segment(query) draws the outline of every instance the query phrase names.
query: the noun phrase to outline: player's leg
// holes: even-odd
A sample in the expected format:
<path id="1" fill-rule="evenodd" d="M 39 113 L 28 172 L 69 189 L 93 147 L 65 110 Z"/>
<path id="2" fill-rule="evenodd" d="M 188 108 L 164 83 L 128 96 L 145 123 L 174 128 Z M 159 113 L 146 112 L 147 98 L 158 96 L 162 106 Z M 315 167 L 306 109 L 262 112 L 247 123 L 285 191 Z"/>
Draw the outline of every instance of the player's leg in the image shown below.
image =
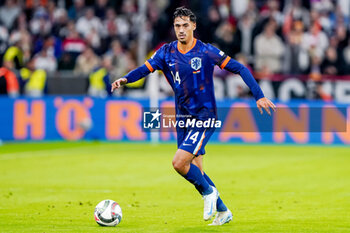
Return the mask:
<path id="1" fill-rule="evenodd" d="M 213 221 L 210 225 L 222 225 L 231 221 L 233 217 L 232 213 L 225 205 L 220 197 L 220 195 L 217 200 L 217 213 L 214 220 Z M 203 175 L 208 182 L 211 186 L 215 187 L 215 185 L 206 173 L 203 174 L 205 175 Z"/>
<path id="2" fill-rule="evenodd" d="M 225 205 L 220 197 L 221 196 L 219 196 L 216 203 L 218 213 L 217 211 L 217 213 L 214 220 L 213 221 L 210 225 L 222 225 L 231 221 L 233 217 L 233 216 L 231 212 Z M 207 175 L 203 170 L 203 156 L 201 155 L 196 157 L 192 160 L 192 163 L 198 167 L 201 171 L 203 175 L 203 176 L 212 187 L 216 187 L 212 180 Z"/>
<path id="3" fill-rule="evenodd" d="M 216 209 L 216 204 L 218 196 L 218 193 L 215 187 L 210 186 L 204 177 L 200 169 L 195 165 L 192 162 L 194 155 L 182 149 L 178 149 L 174 157 L 173 162 L 173 166 L 176 171 L 180 174 L 187 180 L 194 185 L 196 189 L 200 192 L 204 200 L 204 204 L 203 219 L 207 221 L 211 219 L 215 215 Z"/>
<path id="4" fill-rule="evenodd" d="M 195 157 L 192 161 L 192 163 L 198 167 L 201 171 L 204 177 L 211 186 L 216 187 L 212 180 L 209 177 L 203 170 L 203 156 L 202 155 Z M 227 208 L 220 197 L 219 195 L 217 202 L 217 210 L 218 212 L 222 212 L 227 210 Z"/>
<path id="5" fill-rule="evenodd" d="M 203 167 L 203 155 L 198 155 L 200 156 L 194 157 L 194 160 L 193 158 L 192 163 L 198 167 L 201 171 L 202 174 L 204 174 Z"/>
<path id="6" fill-rule="evenodd" d="M 220 197 L 220 195 L 217 201 L 217 211 L 219 212 L 226 211 L 227 209 L 227 208 Z M 203 174 L 204 177 L 211 186 L 216 187 L 214 183 L 204 171 Z"/>
<path id="7" fill-rule="evenodd" d="M 218 197 L 216 202 L 217 208 L 218 211 L 214 220 L 210 225 L 222 225 L 231 221 L 233 217 L 231 212 L 224 204 L 220 197 Z M 203 168 L 203 156 L 201 156 L 205 154 L 204 146 L 201 149 L 197 151 L 198 156 L 192 160 L 192 163 L 199 167 L 202 172 L 203 176 L 213 188 L 214 190 L 215 188 L 216 190 L 215 185 L 209 177 L 204 173 Z M 210 130 L 207 134 L 206 140 L 203 140 L 203 144 L 206 145 L 213 131 L 209 129 Z"/>
<path id="8" fill-rule="evenodd" d="M 204 148 L 209 139 L 213 132 L 211 129 L 199 129 L 193 128 L 181 135 L 182 142 L 178 142 L 179 147 L 179 151 L 185 151 L 192 155 L 192 159 L 190 161 L 188 173 L 184 177 L 195 185 L 196 189 L 203 195 L 204 203 L 204 209 L 203 216 L 204 220 L 208 220 L 215 214 L 216 210 L 216 204 L 218 196 L 218 193 L 215 187 L 210 186 L 204 177 L 201 170 L 202 166 L 201 159 L 197 159 L 198 161 L 198 167 L 192 162 L 195 157 L 203 155 L 205 152 Z M 207 192 L 203 191 L 203 187 L 199 186 L 193 178 L 194 174 L 196 175 L 196 180 L 204 180 L 208 187 Z"/>
<path id="9" fill-rule="evenodd" d="M 203 195 L 207 195 L 213 192 L 212 188 L 211 187 L 205 179 L 202 174 L 199 168 L 195 165 L 191 163 L 194 157 L 194 155 L 187 151 L 180 149 L 178 149 L 173 159 L 172 163 L 175 170 L 187 180 L 193 184 L 199 192 Z"/>
<path id="10" fill-rule="evenodd" d="M 219 196 L 216 203 L 217 207 L 217 211 L 218 211 L 215 218 L 211 224 L 208 225 L 222 225 L 231 221 L 233 217 L 232 213 L 231 212 L 225 205 L 220 197 L 221 196 Z M 195 157 L 192 161 L 192 163 L 199 167 L 204 177 L 211 186 L 216 188 L 216 187 L 212 180 L 207 175 L 203 170 L 203 156 L 202 155 Z"/>

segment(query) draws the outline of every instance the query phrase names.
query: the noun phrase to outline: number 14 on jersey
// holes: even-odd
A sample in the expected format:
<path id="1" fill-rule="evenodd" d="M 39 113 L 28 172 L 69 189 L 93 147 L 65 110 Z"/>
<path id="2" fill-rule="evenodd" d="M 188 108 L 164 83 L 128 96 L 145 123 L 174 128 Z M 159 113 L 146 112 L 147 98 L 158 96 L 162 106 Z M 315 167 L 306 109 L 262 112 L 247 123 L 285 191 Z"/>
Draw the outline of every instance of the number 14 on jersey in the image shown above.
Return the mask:
<path id="1" fill-rule="evenodd" d="M 179 73 L 177 70 L 174 76 L 173 70 L 172 72 L 171 70 L 172 77 L 173 75 L 174 83 L 177 82 L 178 82 L 179 85 L 181 82 L 180 75 L 179 77 Z"/>

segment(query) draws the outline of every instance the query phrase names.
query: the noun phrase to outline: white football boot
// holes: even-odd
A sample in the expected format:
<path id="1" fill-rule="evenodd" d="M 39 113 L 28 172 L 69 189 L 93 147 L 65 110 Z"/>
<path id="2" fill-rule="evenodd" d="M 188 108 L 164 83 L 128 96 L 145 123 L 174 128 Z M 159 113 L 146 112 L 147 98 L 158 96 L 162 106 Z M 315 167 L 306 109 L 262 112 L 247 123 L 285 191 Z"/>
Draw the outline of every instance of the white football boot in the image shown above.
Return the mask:
<path id="1" fill-rule="evenodd" d="M 209 220 L 215 215 L 217 207 L 216 204 L 219 194 L 216 188 L 212 186 L 213 192 L 207 195 L 203 195 L 204 203 L 204 209 L 203 218 L 205 221 Z"/>
<path id="2" fill-rule="evenodd" d="M 233 216 L 230 210 L 228 209 L 225 211 L 221 212 L 217 212 L 216 216 L 212 223 L 208 225 L 222 225 L 229 222 L 233 219 Z"/>

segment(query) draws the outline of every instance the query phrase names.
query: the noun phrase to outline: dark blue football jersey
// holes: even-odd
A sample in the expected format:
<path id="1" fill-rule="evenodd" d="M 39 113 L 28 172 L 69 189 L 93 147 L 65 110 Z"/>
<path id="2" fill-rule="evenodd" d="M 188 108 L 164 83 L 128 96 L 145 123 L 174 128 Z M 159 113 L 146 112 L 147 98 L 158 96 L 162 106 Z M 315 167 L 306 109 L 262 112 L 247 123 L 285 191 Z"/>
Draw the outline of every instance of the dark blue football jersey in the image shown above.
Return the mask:
<path id="1" fill-rule="evenodd" d="M 164 45 L 157 51 L 154 54 L 145 64 L 152 73 L 155 70 L 162 70 L 165 76 L 175 93 L 176 114 L 190 115 L 195 118 L 204 120 L 210 118 L 216 117 L 216 105 L 214 92 L 213 75 L 214 66 L 217 65 L 224 69 L 230 58 L 217 48 L 209 44 L 207 44 L 195 39 L 192 47 L 188 52 L 181 51 L 178 47 L 179 42 L 175 41 Z M 237 65 L 242 66 L 238 61 Z"/>

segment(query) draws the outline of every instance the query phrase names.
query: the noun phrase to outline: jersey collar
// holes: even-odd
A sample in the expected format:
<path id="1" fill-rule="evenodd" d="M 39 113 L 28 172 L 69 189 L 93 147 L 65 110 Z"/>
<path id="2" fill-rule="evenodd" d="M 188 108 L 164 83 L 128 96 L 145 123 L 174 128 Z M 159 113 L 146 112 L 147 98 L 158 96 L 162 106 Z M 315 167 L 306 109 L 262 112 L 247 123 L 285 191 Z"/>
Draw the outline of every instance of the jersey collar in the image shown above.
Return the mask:
<path id="1" fill-rule="evenodd" d="M 187 53 L 195 47 L 197 40 L 198 39 L 194 38 L 192 46 L 186 51 L 184 51 L 179 48 L 179 43 L 180 43 L 178 40 L 177 44 L 177 48 L 180 53 L 185 54 Z"/>

